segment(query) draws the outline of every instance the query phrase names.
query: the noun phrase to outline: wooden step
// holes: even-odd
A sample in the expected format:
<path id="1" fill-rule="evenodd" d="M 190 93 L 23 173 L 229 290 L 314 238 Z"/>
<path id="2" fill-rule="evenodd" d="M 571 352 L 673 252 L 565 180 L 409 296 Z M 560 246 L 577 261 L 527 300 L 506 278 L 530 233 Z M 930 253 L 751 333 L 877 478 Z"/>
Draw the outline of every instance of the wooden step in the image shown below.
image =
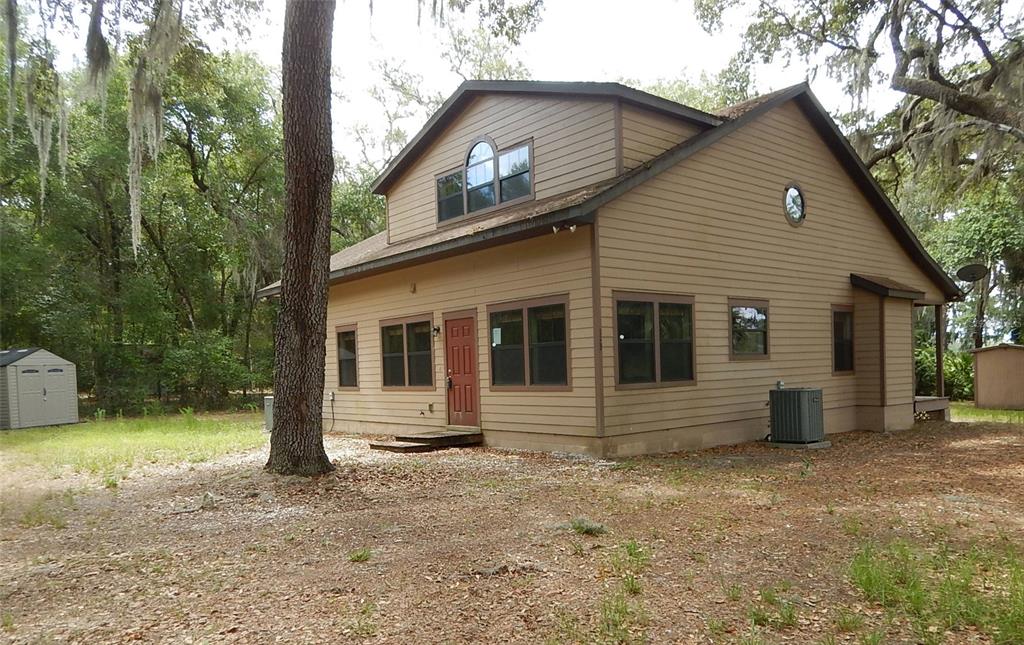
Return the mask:
<path id="1" fill-rule="evenodd" d="M 429 452 L 437 449 L 436 447 L 427 443 L 395 440 L 396 441 L 370 441 L 369 444 L 370 449 L 399 453 L 418 453 Z"/>
<path id="2" fill-rule="evenodd" d="M 479 429 L 460 428 L 396 435 L 394 438 L 396 442 L 403 442 L 427 444 L 435 448 L 478 445 L 483 444 L 483 436 Z"/>

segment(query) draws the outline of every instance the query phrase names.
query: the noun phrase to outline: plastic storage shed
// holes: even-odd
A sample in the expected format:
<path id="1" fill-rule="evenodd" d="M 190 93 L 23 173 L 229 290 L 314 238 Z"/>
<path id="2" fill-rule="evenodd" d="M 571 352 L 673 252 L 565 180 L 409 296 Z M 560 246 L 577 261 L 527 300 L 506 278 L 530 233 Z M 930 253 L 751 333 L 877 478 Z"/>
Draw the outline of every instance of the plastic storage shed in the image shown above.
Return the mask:
<path id="1" fill-rule="evenodd" d="M 75 364 L 42 348 L 23 348 L 19 349 L 0 350 L 0 429 L 12 429 L 73 423 L 78 423 L 77 373 Z"/>

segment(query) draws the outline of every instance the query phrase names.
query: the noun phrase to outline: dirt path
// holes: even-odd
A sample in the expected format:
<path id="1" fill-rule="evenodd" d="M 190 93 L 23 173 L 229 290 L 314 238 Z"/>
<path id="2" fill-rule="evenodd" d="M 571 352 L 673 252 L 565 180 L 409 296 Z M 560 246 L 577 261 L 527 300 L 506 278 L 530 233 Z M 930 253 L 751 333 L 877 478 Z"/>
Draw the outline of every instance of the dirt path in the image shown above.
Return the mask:
<path id="1" fill-rule="evenodd" d="M 934 423 L 897 435 L 854 433 L 834 437 L 829 451 L 793 452 L 752 445 L 612 463 L 471 448 L 409 457 L 369 452 L 360 438 L 331 437 L 327 445 L 338 471 L 315 482 L 276 477 L 259 472 L 263 452 L 232 456 L 213 463 L 142 471 L 108 491 L 98 482 L 52 480 L 19 486 L 8 471 L 0 549 L 0 603 L 5 621 L 0 642 L 313 642 L 355 640 L 396 643 L 589 641 L 608 621 L 622 639 L 691 643 L 730 642 L 749 634 L 751 611 L 765 602 L 765 589 L 773 589 L 795 607 L 792 623 L 758 630 L 763 642 L 817 642 L 832 633 L 836 642 L 856 642 L 869 628 L 883 629 L 893 643 L 912 638 L 907 626 L 865 600 L 847 578 L 850 560 L 864 540 L 1024 545 L 1024 426 Z M 651 561 L 635 568 L 639 593 L 625 599 L 619 590 L 629 568 L 622 546 L 634 539 Z M 608 527 L 603 535 L 581 536 L 565 526 L 574 517 L 586 517 Z M 866 622 L 847 634 L 834 625 L 841 611 L 855 612 Z M 938 636 L 947 642 L 989 642 L 982 633 L 969 630 Z M 14 519 L 37 507 L 45 522 L 27 529 Z M 350 552 L 370 548 L 367 561 L 350 562 Z"/>

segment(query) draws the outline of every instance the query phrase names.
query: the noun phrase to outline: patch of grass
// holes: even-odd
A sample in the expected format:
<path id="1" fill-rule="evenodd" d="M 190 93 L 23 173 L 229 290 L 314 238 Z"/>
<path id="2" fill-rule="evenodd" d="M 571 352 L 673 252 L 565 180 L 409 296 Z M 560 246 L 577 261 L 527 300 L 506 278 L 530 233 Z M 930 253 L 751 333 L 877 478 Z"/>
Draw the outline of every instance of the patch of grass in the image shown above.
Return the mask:
<path id="1" fill-rule="evenodd" d="M 632 459 L 627 459 L 625 460 L 616 462 L 610 469 L 614 471 L 626 471 L 626 472 L 634 470 L 640 467 L 640 463 L 636 460 Z"/>
<path id="2" fill-rule="evenodd" d="M 842 527 L 843 533 L 850 537 L 857 537 L 861 535 L 863 531 L 863 524 L 860 519 L 854 516 L 843 518 Z"/>
<path id="3" fill-rule="evenodd" d="M 25 528 L 34 528 L 44 526 L 62 529 L 67 527 L 66 511 L 74 504 L 74 494 L 70 491 L 48 493 L 23 499 L 4 499 L 1 515 L 5 517 L 15 517 L 19 525 Z"/>
<path id="4" fill-rule="evenodd" d="M 995 644 L 1005 645 L 1024 642 L 1024 563 L 1017 552 L 995 552 L 975 547 L 965 553 L 957 553 L 945 545 L 932 552 L 899 540 L 883 546 L 865 544 L 854 557 L 849 568 L 850 578 L 866 598 L 907 616 L 919 640 L 927 643 L 940 639 L 943 633 L 973 627 L 989 634 Z"/>
<path id="5" fill-rule="evenodd" d="M 864 626 L 864 617 L 854 612 L 841 608 L 837 614 L 834 622 L 837 630 L 842 633 L 850 633 L 858 631 Z"/>
<path id="6" fill-rule="evenodd" d="M 878 630 L 875 630 L 862 636 L 859 641 L 861 645 L 881 645 L 884 641 L 884 633 Z"/>
<path id="7" fill-rule="evenodd" d="M 711 636 L 714 638 L 722 638 L 727 632 L 727 623 L 721 619 L 713 618 L 709 618 L 706 622 L 706 628 Z"/>
<path id="8" fill-rule="evenodd" d="M 645 642 L 646 638 L 641 634 L 634 639 L 633 632 L 638 630 L 646 621 L 646 615 L 642 607 L 637 603 L 632 602 L 619 592 L 604 599 L 601 605 L 598 628 L 597 632 L 600 640 L 609 641 L 616 643 Z"/>
<path id="9" fill-rule="evenodd" d="M 769 605 L 777 605 L 779 601 L 776 591 L 773 587 L 767 586 L 760 588 L 759 593 L 760 599 L 765 603 Z"/>
<path id="10" fill-rule="evenodd" d="M 370 637 L 376 635 L 378 628 L 376 617 L 378 609 L 376 603 L 369 601 L 362 601 L 349 625 L 353 634 L 362 637 Z"/>
<path id="11" fill-rule="evenodd" d="M 642 586 L 639 577 L 633 573 L 627 573 L 623 575 L 621 582 L 622 588 L 625 593 L 632 596 L 640 595 L 642 591 Z"/>
<path id="12" fill-rule="evenodd" d="M 742 596 L 742 588 L 737 584 L 734 583 L 729 585 L 724 588 L 724 592 L 727 599 L 733 602 L 739 601 Z"/>
<path id="13" fill-rule="evenodd" d="M 9 632 L 14 630 L 14 622 L 13 615 L 8 612 L 3 612 L 2 616 L 0 616 L 0 629 Z"/>
<path id="14" fill-rule="evenodd" d="M 1024 424 L 1024 411 L 1014 410 L 984 409 L 975 407 L 972 402 L 951 402 L 950 407 L 952 421 L 962 422 L 979 421 Z"/>
<path id="15" fill-rule="evenodd" d="M 771 624 L 772 616 L 769 610 L 759 605 L 752 605 L 748 611 L 748 617 L 753 625 L 758 626 L 767 626 Z"/>
<path id="16" fill-rule="evenodd" d="M 577 534 L 589 536 L 598 536 L 607 533 L 607 527 L 600 523 L 596 522 L 584 517 L 578 517 L 571 520 L 569 526 Z"/>
<path id="17" fill-rule="evenodd" d="M 779 627 L 786 628 L 795 626 L 797 622 L 797 608 L 795 604 L 784 600 L 778 607 L 778 617 L 776 623 Z"/>
<path id="18" fill-rule="evenodd" d="M 768 645 L 768 642 L 761 632 L 755 628 L 751 628 L 751 630 L 741 636 L 737 642 L 738 645 Z"/>
<path id="19" fill-rule="evenodd" d="M 372 555 L 371 549 L 367 547 L 363 547 L 349 552 L 348 557 L 349 562 L 359 563 L 368 561 Z"/>
<path id="20" fill-rule="evenodd" d="M 803 479 L 810 477 L 813 473 L 814 469 L 813 462 L 807 458 L 802 459 L 802 465 L 799 477 Z"/>
<path id="21" fill-rule="evenodd" d="M 97 416 L 97 420 L 75 425 L 24 429 L 17 432 L 0 433 L 0 451 L 19 465 L 42 467 L 58 475 L 65 468 L 77 473 L 102 474 L 123 473 L 134 466 L 147 463 L 203 462 L 225 453 L 248 450 L 264 443 L 266 439 L 261 430 L 261 423 L 255 415 L 219 416 L 204 417 L 190 414 L 179 416 L 110 419 Z"/>
<path id="22" fill-rule="evenodd" d="M 638 569 L 645 569 L 649 564 L 651 555 L 645 547 L 635 540 L 631 539 L 623 544 L 623 549 L 628 560 L 632 566 Z"/>

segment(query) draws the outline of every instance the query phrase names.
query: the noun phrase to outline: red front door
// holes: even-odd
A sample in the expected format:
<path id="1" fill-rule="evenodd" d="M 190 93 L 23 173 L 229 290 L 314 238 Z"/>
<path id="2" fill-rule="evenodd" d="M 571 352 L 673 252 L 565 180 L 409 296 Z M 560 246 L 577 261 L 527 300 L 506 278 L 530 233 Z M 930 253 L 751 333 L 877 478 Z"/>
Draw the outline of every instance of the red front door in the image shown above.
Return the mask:
<path id="1" fill-rule="evenodd" d="M 475 322 L 472 317 L 445 320 L 446 363 L 447 373 L 447 403 L 449 424 L 464 426 L 479 426 L 479 414 L 477 408 L 477 394 L 478 380 L 476 372 L 476 341 Z"/>

